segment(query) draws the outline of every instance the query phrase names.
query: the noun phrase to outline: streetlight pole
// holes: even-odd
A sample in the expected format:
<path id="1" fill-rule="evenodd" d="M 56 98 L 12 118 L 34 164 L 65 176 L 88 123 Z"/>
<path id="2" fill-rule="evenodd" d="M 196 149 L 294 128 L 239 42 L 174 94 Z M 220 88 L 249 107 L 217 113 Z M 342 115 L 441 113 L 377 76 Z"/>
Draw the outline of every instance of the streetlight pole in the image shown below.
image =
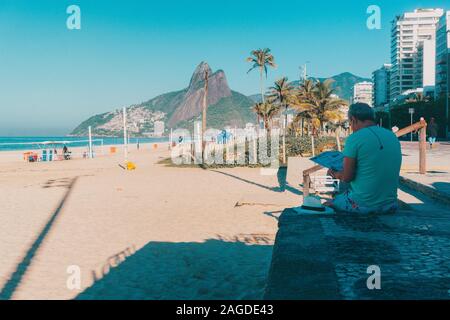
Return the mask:
<path id="1" fill-rule="evenodd" d="M 413 121 L 413 115 L 412 113 L 411 113 L 410 117 L 411 115 L 410 120 L 410 125 L 412 125 Z M 411 131 L 411 138 L 410 136 L 411 139 L 411 143 L 413 140 L 413 134 Z"/>
<path id="2" fill-rule="evenodd" d="M 415 111 L 414 108 L 409 108 L 408 113 L 409 111 L 410 117 L 410 125 L 414 124 L 413 123 L 413 115 Z M 412 143 L 413 139 L 413 133 L 411 130 L 410 136 L 410 140 Z"/>
<path id="3" fill-rule="evenodd" d="M 298 68 L 302 71 L 300 75 L 300 78 L 303 79 L 303 82 L 306 81 L 308 76 L 307 71 L 307 64 L 311 63 L 309 62 L 311 61 L 306 61 L 303 66 L 301 66 Z"/>
<path id="4" fill-rule="evenodd" d="M 126 107 L 123 107 L 123 125 L 124 143 L 124 157 L 126 163 L 128 160 L 128 148 L 127 131 L 127 120 Z"/>

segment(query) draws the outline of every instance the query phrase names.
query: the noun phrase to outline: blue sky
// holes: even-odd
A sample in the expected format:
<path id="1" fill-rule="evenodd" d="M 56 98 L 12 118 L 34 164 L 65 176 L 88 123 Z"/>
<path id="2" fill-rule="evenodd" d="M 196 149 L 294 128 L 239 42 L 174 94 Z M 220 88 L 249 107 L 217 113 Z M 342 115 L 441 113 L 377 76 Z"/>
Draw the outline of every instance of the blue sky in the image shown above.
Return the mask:
<path id="1" fill-rule="evenodd" d="M 185 88 L 197 64 L 205 59 L 214 70 L 221 69 L 225 71 L 231 88 L 245 94 L 258 93 L 258 73 L 246 74 L 249 67 L 245 60 L 251 50 L 262 47 L 271 48 L 279 68 L 270 71 L 267 83 L 285 75 L 292 79 L 298 79 L 300 65 L 309 60 L 309 75 L 325 77 L 346 71 L 368 78 L 372 71 L 389 60 L 389 36 L 390 22 L 396 14 L 422 7 L 440 7 L 450 9 L 445 1 L 386 0 L 309 1 L 297 0 L 275 1 L 231 0 L 223 1 L 201 0 L 147 1 L 129 0 L 125 1 L 87 0 L 74 1 L 54 0 L 0 0 L 0 135 L 66 134 L 83 120 L 92 115 L 147 100 L 159 94 Z M 366 25 L 366 9 L 372 3 L 382 8 L 382 30 L 367 30 Z M 67 30 L 66 25 L 66 9 L 71 3 L 81 7 L 81 30 Z"/>

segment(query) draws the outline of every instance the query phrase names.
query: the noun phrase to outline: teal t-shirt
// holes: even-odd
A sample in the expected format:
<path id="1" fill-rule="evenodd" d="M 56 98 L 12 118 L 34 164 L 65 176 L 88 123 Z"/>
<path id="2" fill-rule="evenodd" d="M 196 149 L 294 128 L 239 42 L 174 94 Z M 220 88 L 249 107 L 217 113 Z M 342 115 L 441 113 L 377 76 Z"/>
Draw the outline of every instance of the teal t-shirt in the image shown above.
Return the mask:
<path id="1" fill-rule="evenodd" d="M 401 147 L 398 139 L 392 131 L 376 126 L 371 126 L 359 130 L 351 135 L 346 139 L 345 146 L 343 153 L 345 157 L 356 159 L 356 171 L 354 180 L 350 182 L 351 191 L 355 201 L 362 206 L 371 208 L 384 205 L 396 200 L 399 181 L 399 174 L 402 160 Z"/>

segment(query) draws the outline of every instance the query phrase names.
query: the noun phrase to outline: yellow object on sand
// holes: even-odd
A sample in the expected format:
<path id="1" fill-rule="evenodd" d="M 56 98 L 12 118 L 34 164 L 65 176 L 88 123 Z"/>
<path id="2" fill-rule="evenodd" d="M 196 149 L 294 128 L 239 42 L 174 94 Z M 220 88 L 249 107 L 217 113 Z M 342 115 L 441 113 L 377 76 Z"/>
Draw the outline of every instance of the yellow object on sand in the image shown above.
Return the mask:
<path id="1" fill-rule="evenodd" d="M 129 170 L 134 170 L 136 169 L 136 165 L 132 162 L 128 161 L 127 163 L 126 161 L 126 169 Z"/>

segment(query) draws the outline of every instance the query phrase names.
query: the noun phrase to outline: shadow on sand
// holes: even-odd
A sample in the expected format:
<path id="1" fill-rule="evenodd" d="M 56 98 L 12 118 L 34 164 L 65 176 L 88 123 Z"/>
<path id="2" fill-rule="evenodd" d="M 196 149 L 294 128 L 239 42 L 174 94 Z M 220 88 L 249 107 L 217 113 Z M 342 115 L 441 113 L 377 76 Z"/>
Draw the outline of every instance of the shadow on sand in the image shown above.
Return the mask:
<path id="1" fill-rule="evenodd" d="M 287 167 L 279 167 L 277 174 L 277 179 L 279 186 L 275 187 L 271 187 L 252 181 L 239 177 L 235 175 L 217 170 L 210 170 L 212 171 L 238 180 L 249 184 L 254 185 L 267 190 L 275 192 L 281 192 L 288 191 L 293 193 L 297 195 L 302 195 L 302 191 L 299 190 L 293 187 L 286 181 L 287 171 Z"/>
<path id="2" fill-rule="evenodd" d="M 90 287 L 78 295 L 75 299 L 223 299 L 261 299 L 263 296 L 272 253 L 272 245 L 267 245 L 267 241 L 259 236 L 246 235 L 243 240 L 231 242 L 233 239 L 226 241 L 219 239 L 209 239 L 203 242 L 172 243 L 168 242 L 150 242 L 100 278 Z M 247 244 L 253 242 L 257 244 Z"/>
<path id="3" fill-rule="evenodd" d="M 23 278 L 26 273 L 29 266 L 30 266 L 35 255 L 38 250 L 60 214 L 62 209 L 74 186 L 77 179 L 77 176 L 69 182 L 67 180 L 64 187 L 68 188 L 64 196 L 60 202 L 58 206 L 49 219 L 41 231 L 36 239 L 26 253 L 21 261 L 16 267 L 9 280 L 8 280 L 0 291 L 0 300 L 6 300 L 11 299 L 14 293 L 19 286 Z"/>

